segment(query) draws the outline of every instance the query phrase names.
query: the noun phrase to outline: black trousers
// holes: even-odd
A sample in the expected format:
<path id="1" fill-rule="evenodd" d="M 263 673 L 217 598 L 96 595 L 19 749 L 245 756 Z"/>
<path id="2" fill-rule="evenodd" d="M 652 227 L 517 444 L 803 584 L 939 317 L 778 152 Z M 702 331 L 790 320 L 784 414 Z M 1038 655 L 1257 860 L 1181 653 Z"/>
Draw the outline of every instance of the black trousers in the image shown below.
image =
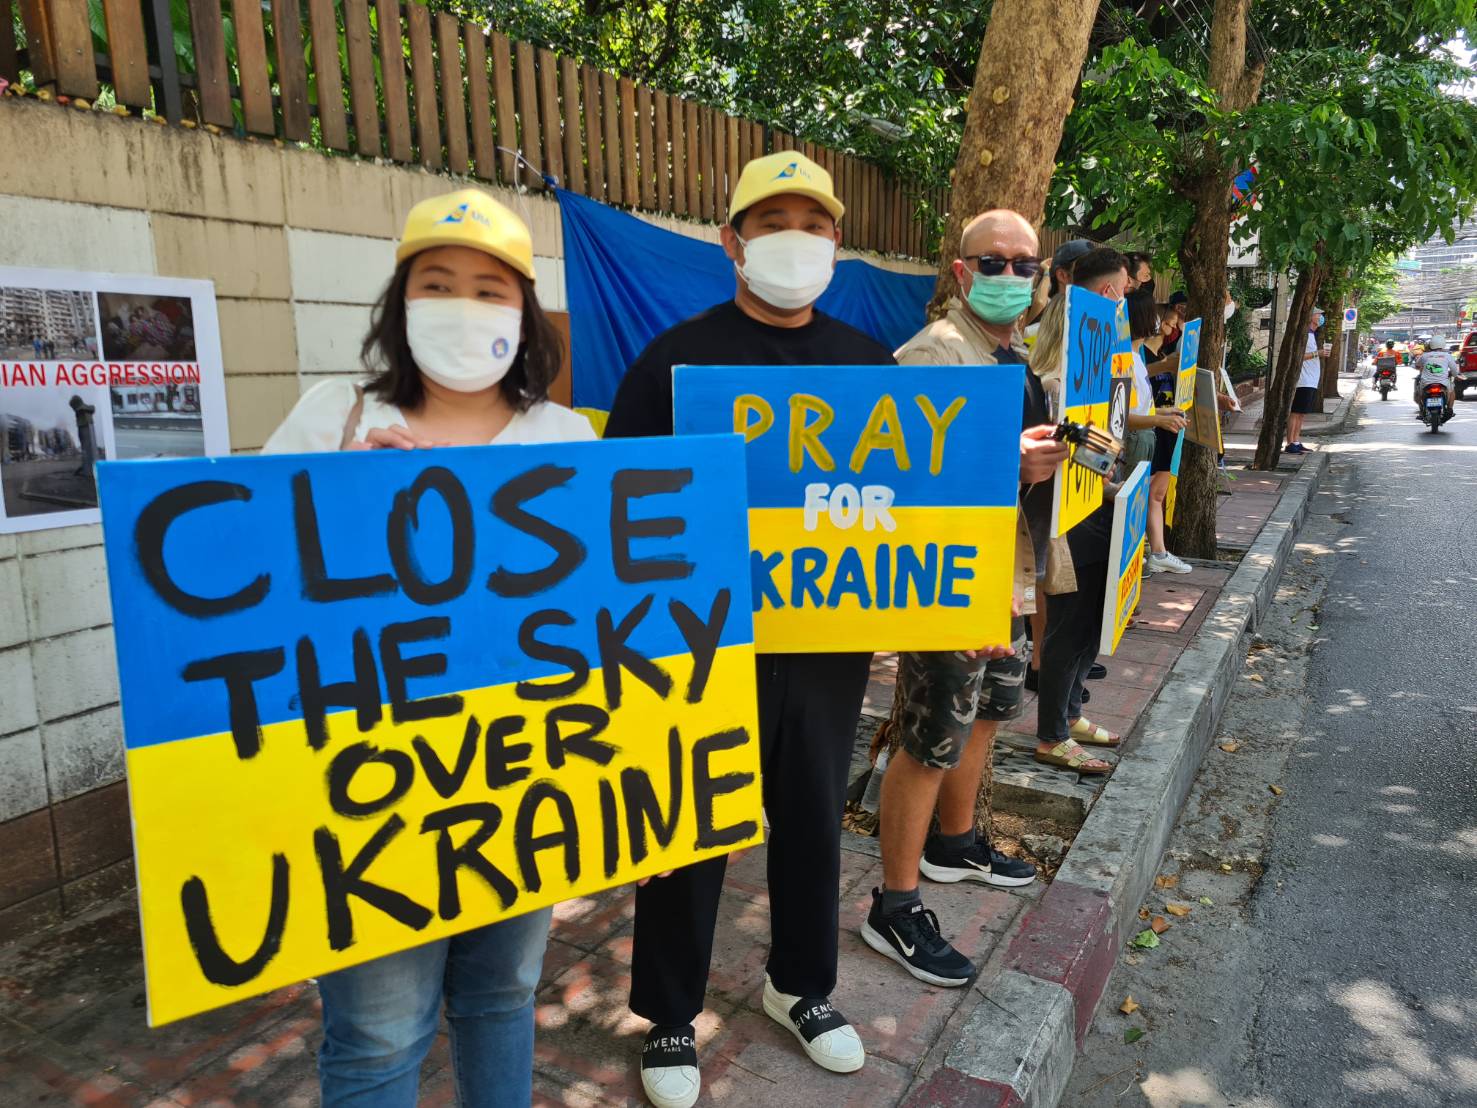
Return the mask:
<path id="1" fill-rule="evenodd" d="M 827 997 L 835 988 L 838 949 L 841 816 L 844 810 L 846 781 L 860 710 L 868 682 L 870 654 L 791 654 L 758 656 L 758 706 L 763 799 L 769 826 L 767 852 L 772 944 L 766 970 L 779 991 L 798 996 Z M 666 878 L 656 878 L 637 890 L 630 1008 L 638 1015 L 662 1025 L 691 1023 L 703 1009 L 727 857 L 722 857 L 683 868 Z"/>
<path id="2" fill-rule="evenodd" d="M 1074 568 L 1079 586 L 1077 593 L 1051 594 L 1047 608 L 1047 623 L 1038 682 L 1038 740 L 1056 743 L 1068 738 L 1071 719 L 1082 714 L 1082 693 L 1087 673 L 1099 652 L 1108 567 L 1106 563 L 1095 563 Z"/>

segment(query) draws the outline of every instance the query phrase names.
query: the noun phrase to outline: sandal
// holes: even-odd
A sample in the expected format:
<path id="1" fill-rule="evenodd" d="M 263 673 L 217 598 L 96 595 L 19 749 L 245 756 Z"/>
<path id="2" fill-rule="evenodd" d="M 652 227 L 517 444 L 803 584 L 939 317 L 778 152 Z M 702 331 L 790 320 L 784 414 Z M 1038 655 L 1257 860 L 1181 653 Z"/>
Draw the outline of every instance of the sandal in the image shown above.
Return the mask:
<path id="1" fill-rule="evenodd" d="M 1121 743 L 1121 737 L 1093 723 L 1085 717 L 1080 717 L 1077 722 L 1071 725 L 1069 732 L 1070 737 L 1088 745 L 1108 747 L 1118 747 Z"/>
<path id="2" fill-rule="evenodd" d="M 1069 738 L 1060 742 L 1044 753 L 1038 750 L 1034 753 L 1034 760 L 1042 764 L 1070 769 L 1084 775 L 1104 775 L 1111 772 L 1112 765 L 1091 755 L 1074 740 Z"/>

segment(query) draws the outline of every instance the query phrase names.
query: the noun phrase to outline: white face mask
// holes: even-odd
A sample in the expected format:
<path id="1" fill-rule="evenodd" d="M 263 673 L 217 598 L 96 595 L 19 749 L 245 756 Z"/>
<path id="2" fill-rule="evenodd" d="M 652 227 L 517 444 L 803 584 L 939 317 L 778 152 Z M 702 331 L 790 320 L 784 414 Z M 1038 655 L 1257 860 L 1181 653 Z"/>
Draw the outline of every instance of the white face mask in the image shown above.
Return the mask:
<path id="1" fill-rule="evenodd" d="M 1228 321 L 1236 313 L 1236 305 L 1234 301 L 1226 303 L 1224 310 L 1224 319 Z"/>
<path id="2" fill-rule="evenodd" d="M 782 231 L 748 240 L 738 239 L 745 251 L 745 263 L 736 268 L 754 294 L 776 308 L 794 310 L 814 303 L 828 287 L 834 272 L 835 244 L 833 239 L 798 231 Z"/>
<path id="3" fill-rule="evenodd" d="M 521 309 L 462 298 L 423 298 L 406 301 L 407 340 L 417 366 L 424 375 L 444 388 L 467 393 L 483 391 L 497 384 L 506 374 L 518 352 L 523 320 Z"/>

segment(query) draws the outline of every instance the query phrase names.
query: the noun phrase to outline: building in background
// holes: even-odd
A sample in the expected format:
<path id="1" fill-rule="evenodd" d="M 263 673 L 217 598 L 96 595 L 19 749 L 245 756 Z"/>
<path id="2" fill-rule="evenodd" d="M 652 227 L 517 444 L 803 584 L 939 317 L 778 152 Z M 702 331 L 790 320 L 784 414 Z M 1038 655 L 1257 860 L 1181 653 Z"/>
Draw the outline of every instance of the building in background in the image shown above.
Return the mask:
<path id="1" fill-rule="evenodd" d="M 1468 224 L 1458 230 L 1453 242 L 1437 237 L 1413 249 L 1395 263 L 1399 277 L 1398 294 L 1408 309 L 1374 324 L 1373 333 L 1377 339 L 1393 338 L 1407 340 L 1423 335 L 1433 335 L 1445 341 L 1454 338 L 1458 331 L 1462 311 L 1477 292 L 1477 225 Z"/>
<path id="2" fill-rule="evenodd" d="M 96 343 L 96 328 L 92 293 L 72 290 L 55 290 L 18 287 L 0 287 L 0 346 L 24 346 L 36 338 L 57 343 L 58 353 L 75 353 L 81 349 L 94 350 Z"/>

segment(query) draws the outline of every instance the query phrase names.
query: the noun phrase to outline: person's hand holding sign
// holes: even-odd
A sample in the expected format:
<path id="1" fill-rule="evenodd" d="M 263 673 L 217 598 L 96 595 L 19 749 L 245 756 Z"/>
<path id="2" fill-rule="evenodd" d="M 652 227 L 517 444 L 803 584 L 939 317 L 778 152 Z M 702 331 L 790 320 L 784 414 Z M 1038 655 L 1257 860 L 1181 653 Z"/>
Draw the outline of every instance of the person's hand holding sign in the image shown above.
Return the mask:
<path id="1" fill-rule="evenodd" d="M 991 645 L 972 650 L 965 650 L 960 652 L 968 659 L 977 660 L 982 657 L 991 661 L 1013 656 L 1015 652 L 1013 647 L 1008 645 Z M 1019 593 L 1013 592 L 1012 597 L 1011 611 L 1012 617 L 1019 617 L 1022 613 L 1022 599 Z"/>
<path id="2" fill-rule="evenodd" d="M 447 445 L 446 443 L 435 442 L 418 437 L 405 426 L 386 427 L 369 429 L 363 442 L 356 441 L 349 443 L 347 449 L 354 450 L 399 449 L 403 450 L 426 449 Z"/>
<path id="3" fill-rule="evenodd" d="M 1023 430 L 1020 439 L 1020 481 L 1025 484 L 1033 484 L 1050 479 L 1061 464 L 1066 461 L 1070 450 L 1069 444 L 1056 439 L 1056 427 L 1050 423 Z"/>
<path id="4" fill-rule="evenodd" d="M 1185 413 L 1176 408 L 1159 408 L 1155 414 L 1156 427 L 1171 433 L 1177 433 L 1185 428 L 1187 423 Z"/>

